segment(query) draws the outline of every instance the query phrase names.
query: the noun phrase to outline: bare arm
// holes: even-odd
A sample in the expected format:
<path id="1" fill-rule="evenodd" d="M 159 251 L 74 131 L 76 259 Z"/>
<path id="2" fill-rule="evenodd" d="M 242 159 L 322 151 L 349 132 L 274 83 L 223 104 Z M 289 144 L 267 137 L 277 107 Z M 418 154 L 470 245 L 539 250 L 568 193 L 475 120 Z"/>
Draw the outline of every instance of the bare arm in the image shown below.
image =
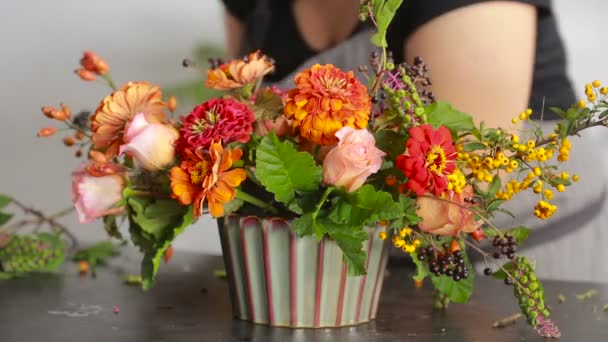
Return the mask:
<path id="1" fill-rule="evenodd" d="M 244 28 L 244 24 L 235 17 L 231 15 L 225 10 L 224 20 L 225 32 L 226 52 L 229 57 L 234 57 L 238 54 Z"/>
<path id="2" fill-rule="evenodd" d="M 506 1 L 493 1 L 464 7 L 433 19 L 411 35 L 405 42 L 405 49 L 409 63 L 416 56 L 422 56 L 431 68 L 432 89 L 437 98 L 452 103 L 457 109 L 472 114 L 477 122 L 483 121 L 491 127 L 499 126 L 510 129 L 517 128 L 509 120 L 527 108 L 532 82 L 536 43 L 536 9 L 530 5 Z"/>

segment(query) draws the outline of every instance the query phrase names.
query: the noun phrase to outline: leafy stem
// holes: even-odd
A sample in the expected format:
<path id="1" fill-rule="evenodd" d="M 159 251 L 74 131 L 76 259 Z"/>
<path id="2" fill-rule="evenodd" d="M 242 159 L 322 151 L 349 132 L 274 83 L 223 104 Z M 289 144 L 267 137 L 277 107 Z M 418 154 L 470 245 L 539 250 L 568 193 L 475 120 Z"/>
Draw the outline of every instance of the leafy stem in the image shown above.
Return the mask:
<path id="1" fill-rule="evenodd" d="M 270 204 L 261 200 L 256 197 L 249 194 L 239 189 L 236 189 L 236 198 L 266 210 L 274 214 L 278 214 L 278 210 Z"/>
<path id="2" fill-rule="evenodd" d="M 319 202 L 316 204 L 314 212 L 312 213 L 312 217 L 313 223 L 313 225 L 324 203 L 327 200 L 328 196 L 336 189 L 333 187 L 328 187 L 323 194 Z"/>

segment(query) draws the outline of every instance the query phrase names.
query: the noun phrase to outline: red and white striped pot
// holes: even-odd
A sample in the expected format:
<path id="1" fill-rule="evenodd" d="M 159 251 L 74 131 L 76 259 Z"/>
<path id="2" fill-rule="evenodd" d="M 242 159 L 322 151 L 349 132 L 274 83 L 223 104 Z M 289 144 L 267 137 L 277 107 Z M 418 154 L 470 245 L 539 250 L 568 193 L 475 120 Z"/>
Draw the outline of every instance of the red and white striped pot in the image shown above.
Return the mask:
<path id="1" fill-rule="evenodd" d="M 235 316 L 240 319 L 273 326 L 317 328 L 346 326 L 364 323 L 375 319 L 384 278 L 384 273 L 388 258 L 387 243 L 378 237 L 379 228 L 368 228 L 369 239 L 363 247 L 367 250 L 366 275 L 356 277 L 348 276 L 342 253 L 336 243 L 327 239 L 317 241 L 315 237 L 299 237 L 292 231 L 290 222 L 280 218 L 262 218 L 250 216 L 231 215 L 218 221 L 223 252 Z"/>

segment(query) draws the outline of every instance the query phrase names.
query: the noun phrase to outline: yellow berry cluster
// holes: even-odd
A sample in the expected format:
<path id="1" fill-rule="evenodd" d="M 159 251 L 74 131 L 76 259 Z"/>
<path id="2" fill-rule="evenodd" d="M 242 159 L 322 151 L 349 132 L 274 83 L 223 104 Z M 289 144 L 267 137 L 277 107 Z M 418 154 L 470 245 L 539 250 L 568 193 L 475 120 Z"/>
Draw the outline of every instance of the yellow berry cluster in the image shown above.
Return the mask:
<path id="1" fill-rule="evenodd" d="M 402 251 L 410 254 L 415 252 L 416 248 L 422 243 L 419 239 L 412 239 L 412 229 L 408 227 L 404 227 L 397 234 L 393 236 L 392 241 L 393 245 L 397 248 L 401 249 Z M 379 238 L 383 240 L 387 239 L 388 235 L 385 230 L 379 233 Z"/>
<path id="2" fill-rule="evenodd" d="M 586 84 L 585 89 L 585 93 L 589 102 L 594 102 L 598 99 L 598 95 L 607 95 L 608 93 L 608 87 L 601 87 L 601 82 L 598 80 L 596 80 L 589 84 Z M 584 103 L 584 100 L 582 100 L 580 101 L 579 102 L 579 108 L 584 108 L 586 105 L 581 106 L 581 101 Z"/>
<path id="3" fill-rule="evenodd" d="M 447 190 L 452 190 L 456 193 L 461 193 L 463 189 L 466 185 L 466 178 L 464 174 L 457 168 L 456 168 L 454 172 L 451 174 L 447 176 L 448 181 Z"/>
<path id="4" fill-rule="evenodd" d="M 559 154 L 557 160 L 560 162 L 564 162 L 568 160 L 569 158 L 569 153 L 571 148 L 571 144 L 568 138 L 565 138 L 561 140 L 561 145 L 559 149 Z"/>
<path id="5" fill-rule="evenodd" d="M 534 215 L 541 219 L 547 219 L 551 217 L 557 210 L 557 206 L 549 203 L 543 200 L 541 200 L 536 204 L 534 208 Z"/>

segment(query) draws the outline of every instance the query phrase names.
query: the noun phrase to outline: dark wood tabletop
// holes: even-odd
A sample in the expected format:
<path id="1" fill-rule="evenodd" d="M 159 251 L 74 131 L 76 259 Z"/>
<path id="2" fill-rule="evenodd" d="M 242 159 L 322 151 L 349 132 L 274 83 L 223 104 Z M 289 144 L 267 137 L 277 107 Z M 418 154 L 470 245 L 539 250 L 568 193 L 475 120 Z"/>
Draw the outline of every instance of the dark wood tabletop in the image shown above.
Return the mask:
<path id="1" fill-rule="evenodd" d="M 413 289 L 409 272 L 413 271 L 401 264 L 390 264 L 376 321 L 361 326 L 335 329 L 297 329 L 273 328 L 232 319 L 226 280 L 215 276 L 214 271 L 224 268 L 221 257 L 176 252 L 172 262 L 162 266 L 155 288 L 147 292 L 123 283 L 123 274 L 137 270 L 137 257 L 121 256 L 110 265 L 99 269 L 96 278 L 78 276 L 75 264 L 69 263 L 60 275 L 40 275 L 28 278 L 0 282 L 0 342 L 57 341 L 110 341 L 114 342 L 133 341 L 205 341 L 418 341 L 543 341 L 522 319 L 513 325 L 502 329 L 491 328 L 493 322 L 518 311 L 511 289 L 500 281 L 477 276 L 475 294 L 467 305 L 451 304 L 446 312 L 432 309 L 432 293 L 428 283 L 421 289 Z M 602 310 L 608 299 L 608 285 L 546 281 L 545 285 L 547 300 L 562 331 L 562 341 L 608 341 L 608 314 Z M 574 295 L 596 289 L 598 294 L 588 300 L 578 300 Z M 564 303 L 558 304 L 559 293 L 567 297 Z"/>

